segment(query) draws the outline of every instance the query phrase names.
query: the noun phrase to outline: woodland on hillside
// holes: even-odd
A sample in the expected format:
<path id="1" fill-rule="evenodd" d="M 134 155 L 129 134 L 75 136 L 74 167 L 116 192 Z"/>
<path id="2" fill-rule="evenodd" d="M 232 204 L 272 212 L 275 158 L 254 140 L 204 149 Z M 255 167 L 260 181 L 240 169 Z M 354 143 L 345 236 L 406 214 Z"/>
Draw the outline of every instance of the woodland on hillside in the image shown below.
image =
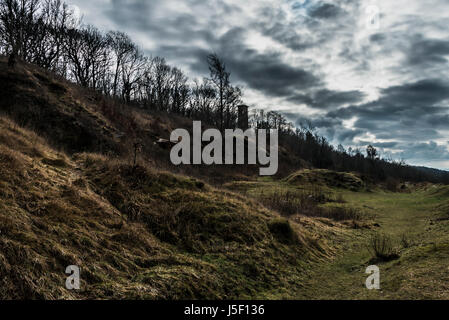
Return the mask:
<path id="1" fill-rule="evenodd" d="M 0 54 L 9 56 L 11 66 L 20 61 L 37 65 L 81 86 L 94 90 L 125 105 L 138 107 L 149 112 L 155 111 L 179 115 L 192 119 L 199 120 L 221 129 L 237 127 L 237 106 L 242 103 L 243 89 L 231 82 L 231 75 L 223 59 L 214 53 L 204 58 L 211 73 L 202 79 L 189 79 L 185 73 L 177 67 L 169 65 L 163 57 L 148 57 L 129 36 L 120 31 L 111 31 L 104 33 L 93 26 L 84 24 L 70 9 L 68 5 L 60 0 L 0 0 Z M 280 112 L 254 109 L 250 122 L 253 128 L 279 129 L 280 143 L 297 156 L 315 167 L 343 171 L 356 171 L 377 181 L 390 181 L 394 183 L 401 181 L 426 181 L 438 183 L 449 183 L 449 172 L 419 168 L 407 165 L 402 161 L 383 158 L 372 145 L 365 150 L 340 147 L 336 148 L 324 137 L 320 136 L 311 124 L 295 128 Z"/>

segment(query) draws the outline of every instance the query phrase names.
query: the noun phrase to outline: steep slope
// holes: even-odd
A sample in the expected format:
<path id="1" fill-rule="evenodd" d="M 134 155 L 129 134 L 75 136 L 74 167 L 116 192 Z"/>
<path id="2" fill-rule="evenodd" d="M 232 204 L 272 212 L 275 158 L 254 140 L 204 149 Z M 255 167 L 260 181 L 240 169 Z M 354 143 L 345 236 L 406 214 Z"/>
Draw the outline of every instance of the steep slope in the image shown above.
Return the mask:
<path id="1" fill-rule="evenodd" d="M 0 101 L 0 110 L 15 120 L 18 124 L 32 128 L 40 135 L 47 138 L 52 145 L 71 153 L 81 151 L 120 150 L 119 144 L 112 138 L 120 132 L 111 125 L 102 115 L 91 108 L 85 103 L 76 98 L 77 94 L 72 86 L 65 82 L 54 79 L 48 73 L 28 65 L 19 64 L 14 68 L 7 68 L 4 59 L 0 62 L 0 90 L 2 97 Z"/>
<path id="2" fill-rule="evenodd" d="M 336 233 L 332 228 L 311 220 L 307 227 L 281 219 L 277 214 L 235 194 L 218 190 L 198 180 L 141 166 L 134 167 L 120 160 L 113 160 L 98 154 L 76 154 L 72 157 L 53 149 L 35 133 L 20 127 L 13 121 L 2 116 L 0 123 L 0 298 L 43 298 L 47 299 L 96 298 L 138 298 L 161 299 L 198 298 L 293 297 L 302 284 L 299 280 L 304 268 L 314 261 L 319 261 L 332 253 L 325 240 L 326 234 Z M 77 264 L 81 269 L 81 291 L 69 291 L 65 289 L 65 267 Z"/>
<path id="3" fill-rule="evenodd" d="M 65 152 L 70 155 L 80 152 L 94 152 L 113 157 L 127 158 L 130 162 L 133 160 L 134 146 L 137 142 L 141 146 L 138 156 L 146 162 L 150 162 L 164 167 L 168 166 L 168 151 L 154 144 L 160 137 L 168 139 L 171 131 L 179 127 L 191 127 L 191 121 L 174 115 L 169 116 L 155 112 L 151 114 L 130 106 L 125 106 L 119 101 L 108 98 L 95 91 L 78 86 L 59 77 L 52 73 L 30 64 L 21 63 L 12 68 L 8 68 L 6 58 L 0 58 L 0 113 L 6 115 L 19 125 L 30 129 L 45 139 L 52 148 Z"/>
<path id="4" fill-rule="evenodd" d="M 167 169 L 171 171 L 195 176 L 219 185 L 236 177 L 252 178 L 258 175 L 258 166 L 173 166 L 170 161 L 168 149 L 160 146 L 156 143 L 160 138 L 168 140 L 173 129 L 182 128 L 192 131 L 192 120 L 175 114 L 169 114 L 126 105 L 115 99 L 108 98 L 97 92 L 78 86 L 63 79 L 48 71 L 30 64 L 20 63 L 14 68 L 9 68 L 5 56 L 0 58 L 0 114 L 5 114 L 21 126 L 32 130 L 45 139 L 54 149 L 63 151 L 70 155 L 81 152 L 93 152 L 115 157 L 126 158 L 129 162 L 133 161 L 135 146 L 140 146 L 137 155 L 140 162 Z M 284 176 L 301 166 L 308 166 L 281 143 L 279 155 L 279 174 Z M 203 123 L 203 130 L 208 129 L 207 125 Z"/>

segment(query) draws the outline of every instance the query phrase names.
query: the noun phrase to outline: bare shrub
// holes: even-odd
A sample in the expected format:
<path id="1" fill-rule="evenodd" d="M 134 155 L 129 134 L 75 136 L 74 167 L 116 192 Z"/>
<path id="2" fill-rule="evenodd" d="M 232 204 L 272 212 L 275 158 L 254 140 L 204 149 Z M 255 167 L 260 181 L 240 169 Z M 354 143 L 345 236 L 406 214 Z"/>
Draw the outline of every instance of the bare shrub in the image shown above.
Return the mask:
<path id="1" fill-rule="evenodd" d="M 310 190 L 290 191 L 276 190 L 273 192 L 266 194 L 261 194 L 257 196 L 258 200 L 264 205 L 269 208 L 278 211 L 281 215 L 288 216 L 296 214 L 312 217 L 322 217 L 331 219 L 336 221 L 355 220 L 360 220 L 364 217 L 361 212 L 355 208 L 339 206 L 327 207 L 319 206 L 327 202 L 338 202 L 319 188 L 314 188 Z M 343 200 L 337 201 L 342 203 Z"/>
<path id="2" fill-rule="evenodd" d="M 290 190 L 284 191 L 279 189 L 266 194 L 262 193 L 256 197 L 260 202 L 267 207 L 277 211 L 281 214 L 287 216 L 312 211 L 320 203 L 325 203 L 328 197 L 320 188 L 315 188 L 311 190 L 292 191 Z"/>
<path id="3" fill-rule="evenodd" d="M 387 190 L 391 191 L 392 192 L 397 192 L 399 189 L 399 181 L 398 181 L 395 179 L 389 177 L 386 181 L 385 185 Z"/>
<path id="4" fill-rule="evenodd" d="M 295 232 L 292 228 L 288 220 L 284 219 L 275 219 L 268 224 L 269 230 L 278 241 L 284 244 L 293 244 L 297 242 L 298 241 L 298 237 Z"/>
<path id="5" fill-rule="evenodd" d="M 371 237 L 368 248 L 370 252 L 374 255 L 374 257 L 382 261 L 390 261 L 399 258 L 399 255 L 397 251 L 391 238 L 387 235 L 379 233 L 377 233 Z"/>
<path id="6" fill-rule="evenodd" d="M 404 233 L 405 234 L 402 234 L 400 242 L 402 247 L 404 248 L 408 248 L 412 246 L 413 246 L 413 242 L 408 235 Z"/>
<path id="7" fill-rule="evenodd" d="M 354 220 L 355 221 L 361 220 L 363 216 L 361 212 L 358 209 L 350 207 L 328 207 L 323 211 L 327 211 L 327 215 L 324 215 L 328 218 L 338 221 Z"/>
<path id="8" fill-rule="evenodd" d="M 339 193 L 336 198 L 335 202 L 340 203 L 346 203 L 346 201 L 341 193 Z"/>

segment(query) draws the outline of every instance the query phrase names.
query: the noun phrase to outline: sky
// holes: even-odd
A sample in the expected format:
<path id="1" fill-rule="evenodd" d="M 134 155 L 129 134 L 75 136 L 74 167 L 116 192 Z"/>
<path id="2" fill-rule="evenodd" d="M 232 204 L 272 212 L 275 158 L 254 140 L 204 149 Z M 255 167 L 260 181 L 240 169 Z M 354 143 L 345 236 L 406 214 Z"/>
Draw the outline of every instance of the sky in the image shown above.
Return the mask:
<path id="1" fill-rule="evenodd" d="M 125 32 L 150 56 L 163 56 L 170 64 L 181 68 L 192 78 L 208 76 L 206 56 L 214 51 L 225 61 L 233 82 L 244 87 L 244 102 L 252 107 L 282 112 L 296 127 L 309 122 L 333 144 L 362 149 L 371 143 L 385 156 L 404 160 L 410 164 L 449 169 L 449 0 L 336 0 L 332 1 L 302 0 L 67 0 L 83 17 L 84 23 L 94 25 L 103 31 L 120 30 Z"/>

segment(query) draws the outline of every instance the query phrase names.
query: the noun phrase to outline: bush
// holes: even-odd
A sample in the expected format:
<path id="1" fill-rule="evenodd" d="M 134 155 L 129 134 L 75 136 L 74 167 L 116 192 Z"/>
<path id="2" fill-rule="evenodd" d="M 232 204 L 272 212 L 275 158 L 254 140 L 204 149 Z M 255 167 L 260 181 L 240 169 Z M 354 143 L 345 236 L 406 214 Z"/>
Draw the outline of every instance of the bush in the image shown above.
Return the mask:
<path id="1" fill-rule="evenodd" d="M 397 192 L 399 189 L 399 181 L 395 180 L 397 179 L 391 178 L 389 177 L 385 183 L 386 189 L 392 192 Z"/>
<path id="2" fill-rule="evenodd" d="M 346 201 L 341 193 L 339 193 L 336 198 L 335 201 L 335 202 L 340 203 L 346 203 Z"/>
<path id="3" fill-rule="evenodd" d="M 403 235 L 402 233 L 401 239 L 400 241 L 403 248 L 408 248 L 412 246 L 413 246 L 413 242 L 408 235 L 404 233 Z"/>
<path id="4" fill-rule="evenodd" d="M 268 223 L 268 227 L 270 231 L 273 235 L 280 243 L 287 244 L 293 244 L 297 242 L 298 242 L 298 237 L 297 235 L 292 228 L 288 220 L 284 219 L 276 219 Z"/>
<path id="5" fill-rule="evenodd" d="M 320 203 L 324 203 L 328 200 L 328 196 L 319 188 L 314 188 L 310 190 L 290 191 L 276 190 L 267 194 L 260 194 L 257 198 L 264 206 L 277 211 L 282 215 L 289 216 L 296 214 L 303 214 L 312 210 Z"/>
<path id="6" fill-rule="evenodd" d="M 336 221 L 344 221 L 351 220 L 358 221 L 362 219 L 362 213 L 358 210 L 354 208 L 348 207 L 327 207 L 329 208 L 325 208 L 323 216 Z"/>
<path id="7" fill-rule="evenodd" d="M 314 188 L 310 190 L 296 191 L 289 191 L 275 190 L 274 192 L 267 194 L 260 194 L 257 198 L 263 205 L 278 212 L 282 215 L 289 216 L 296 214 L 312 217 L 322 217 L 331 219 L 336 221 L 357 220 L 361 220 L 363 217 L 361 212 L 354 208 L 341 206 L 325 207 L 319 206 L 329 201 L 336 202 L 338 201 L 333 199 L 319 188 Z M 342 202 L 345 200 L 341 197 L 338 202 Z"/>
<path id="8" fill-rule="evenodd" d="M 392 239 L 388 235 L 376 233 L 370 240 L 368 249 L 378 260 L 383 261 L 390 261 L 399 258 L 399 255 L 397 251 L 394 247 Z"/>

